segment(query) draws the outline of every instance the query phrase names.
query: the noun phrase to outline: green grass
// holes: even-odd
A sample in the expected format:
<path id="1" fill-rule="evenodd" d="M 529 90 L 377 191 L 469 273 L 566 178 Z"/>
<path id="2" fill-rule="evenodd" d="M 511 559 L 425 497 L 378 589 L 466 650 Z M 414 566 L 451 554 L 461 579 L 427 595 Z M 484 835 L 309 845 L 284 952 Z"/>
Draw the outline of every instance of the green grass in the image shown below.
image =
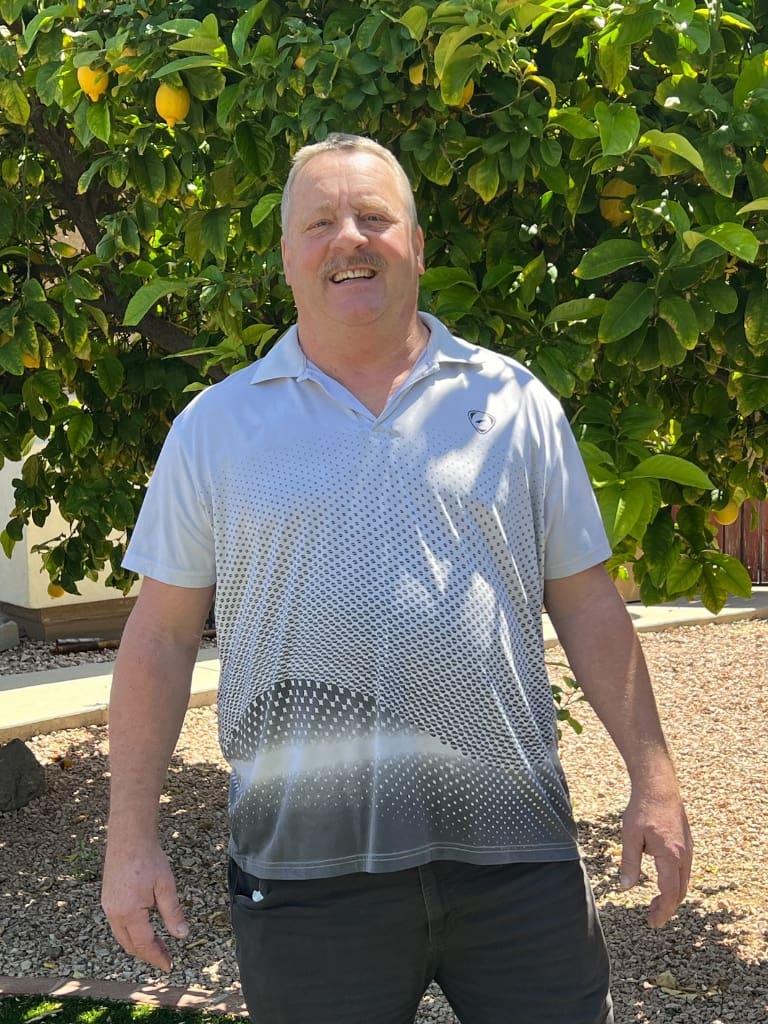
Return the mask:
<path id="1" fill-rule="evenodd" d="M 179 1010 L 142 1004 L 107 1002 L 69 998 L 61 1000 L 41 996 L 13 997 L 0 997 L 0 1024 L 243 1024 L 242 1019 L 228 1015 L 192 1010 Z"/>

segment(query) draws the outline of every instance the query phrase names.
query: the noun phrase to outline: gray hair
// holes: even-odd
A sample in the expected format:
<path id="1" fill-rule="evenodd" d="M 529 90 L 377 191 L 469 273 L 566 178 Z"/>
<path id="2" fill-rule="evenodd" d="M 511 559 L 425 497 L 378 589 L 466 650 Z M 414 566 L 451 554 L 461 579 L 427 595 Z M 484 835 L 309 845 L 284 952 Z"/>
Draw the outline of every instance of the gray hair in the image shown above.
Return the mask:
<path id="1" fill-rule="evenodd" d="M 401 165 L 392 153 L 374 140 L 366 137 L 343 133 L 331 133 L 321 142 L 306 145 L 299 149 L 293 159 L 291 169 L 284 187 L 281 204 L 281 215 L 284 232 L 289 216 L 292 189 L 296 177 L 303 167 L 315 157 L 330 152 L 360 152 L 372 154 L 383 160 L 394 173 L 407 208 L 414 230 L 418 227 L 418 218 L 415 201 L 410 182 Z"/>

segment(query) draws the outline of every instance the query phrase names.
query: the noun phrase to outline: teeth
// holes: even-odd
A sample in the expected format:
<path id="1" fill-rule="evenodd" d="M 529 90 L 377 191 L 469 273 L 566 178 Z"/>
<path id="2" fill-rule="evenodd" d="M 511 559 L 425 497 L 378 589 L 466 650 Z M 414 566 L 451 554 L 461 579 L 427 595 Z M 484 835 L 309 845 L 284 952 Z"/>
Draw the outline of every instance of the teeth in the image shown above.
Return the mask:
<path id="1" fill-rule="evenodd" d="M 374 277 L 374 271 L 369 269 L 349 269 L 333 274 L 331 280 L 335 283 L 340 283 L 347 280 L 370 278 Z"/>

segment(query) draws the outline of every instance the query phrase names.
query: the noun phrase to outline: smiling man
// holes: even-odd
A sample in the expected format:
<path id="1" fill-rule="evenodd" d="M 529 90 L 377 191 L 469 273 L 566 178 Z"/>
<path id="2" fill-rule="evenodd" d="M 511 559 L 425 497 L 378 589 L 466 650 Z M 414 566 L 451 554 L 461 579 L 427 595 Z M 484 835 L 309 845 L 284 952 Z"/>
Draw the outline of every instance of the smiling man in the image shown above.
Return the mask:
<path id="1" fill-rule="evenodd" d="M 221 745 L 231 766 L 229 891 L 244 995 L 254 1024 L 411 1024 L 425 987 L 437 979 L 463 1024 L 609 1024 L 613 1021 L 605 944 L 580 856 L 556 739 L 556 723 L 544 657 L 541 611 L 545 603 L 576 675 L 627 764 L 633 790 L 624 821 L 623 886 L 637 882 L 643 852 L 655 858 L 659 889 L 647 916 L 652 927 L 664 925 L 685 895 L 691 860 L 690 835 L 637 636 L 602 563 L 610 553 L 588 478 L 561 407 L 524 366 L 453 336 L 440 321 L 416 309 L 424 242 L 407 178 L 390 153 L 366 138 L 335 135 L 298 153 L 283 198 L 283 265 L 296 302 L 297 321 L 262 360 L 199 395 L 176 420 L 161 454 L 125 562 L 146 576 L 115 667 L 110 714 L 112 797 L 102 902 L 116 937 L 127 950 L 165 970 L 171 961 L 148 916 L 155 905 L 174 937 L 188 934 L 170 866 L 157 840 L 157 809 L 165 772 L 182 723 L 199 636 L 214 594 L 222 670 L 218 706 Z"/>

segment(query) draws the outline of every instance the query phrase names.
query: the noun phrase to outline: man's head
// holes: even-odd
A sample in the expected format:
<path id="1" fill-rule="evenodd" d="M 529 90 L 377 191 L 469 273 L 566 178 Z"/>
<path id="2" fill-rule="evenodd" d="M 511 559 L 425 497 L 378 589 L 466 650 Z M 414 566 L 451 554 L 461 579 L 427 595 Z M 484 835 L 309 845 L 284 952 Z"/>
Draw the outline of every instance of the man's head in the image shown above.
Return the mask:
<path id="1" fill-rule="evenodd" d="M 391 152 L 370 138 L 342 133 L 332 133 L 322 142 L 306 145 L 296 152 L 283 192 L 281 206 L 281 216 L 284 233 L 290 216 L 292 193 L 294 182 L 303 168 L 315 157 L 328 153 L 339 153 L 350 154 L 358 152 L 372 154 L 385 162 L 393 172 L 402 192 L 414 229 L 418 228 L 418 220 L 416 206 L 410 183 L 402 167 Z"/>
<path id="2" fill-rule="evenodd" d="M 395 334 L 411 330 L 416 321 L 419 276 L 424 272 L 422 233 L 417 221 L 412 191 L 403 170 L 391 154 L 372 140 L 351 136 L 336 135 L 298 152 L 284 194 L 282 248 L 285 277 L 294 294 L 302 339 L 324 338 L 327 344 L 341 328 L 377 327 Z"/>

